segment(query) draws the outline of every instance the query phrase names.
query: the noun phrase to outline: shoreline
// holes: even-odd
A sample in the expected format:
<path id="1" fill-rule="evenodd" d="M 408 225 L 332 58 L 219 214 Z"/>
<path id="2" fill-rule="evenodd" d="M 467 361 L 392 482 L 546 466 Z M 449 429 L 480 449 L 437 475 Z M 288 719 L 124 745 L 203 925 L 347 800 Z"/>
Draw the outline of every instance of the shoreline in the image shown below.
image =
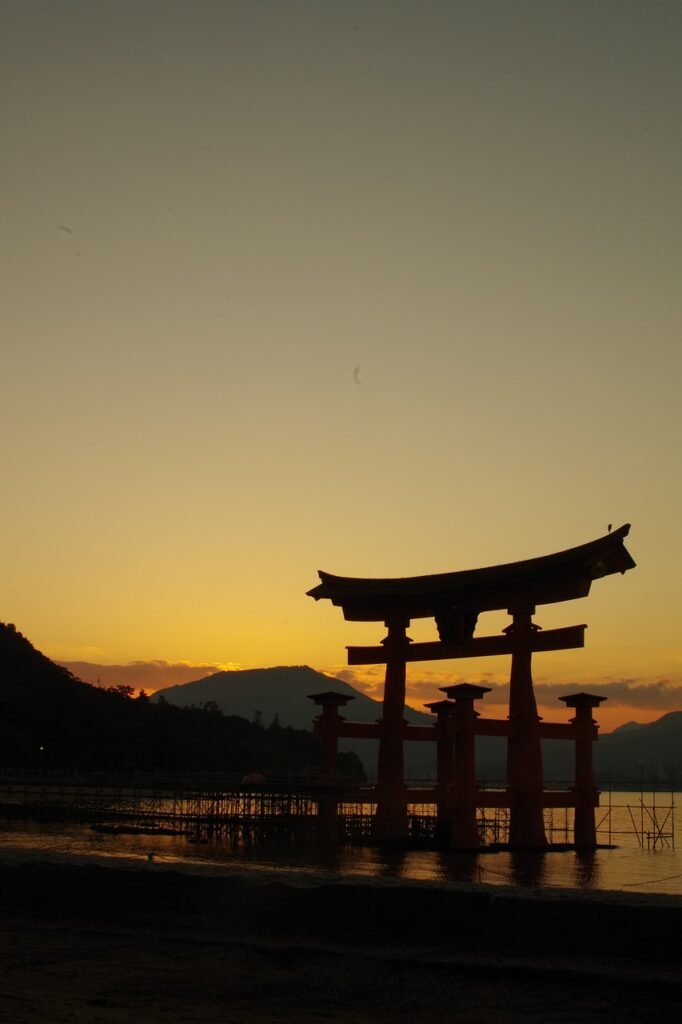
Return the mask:
<path id="1" fill-rule="evenodd" d="M 4 855 L 0 853 L 0 901 L 5 911 L 51 917 L 60 916 L 157 923 L 187 922 L 237 937 L 253 929 L 338 939 L 352 937 L 358 929 L 378 942 L 390 938 L 392 943 L 443 943 L 491 952 L 521 947 L 530 952 L 546 952 L 548 940 L 555 952 L 580 950 L 583 956 L 597 955 L 607 948 L 616 955 L 633 955 L 662 963 L 675 958 L 682 933 L 682 896 L 614 891 L 586 891 L 562 888 L 530 888 L 471 882 L 442 882 L 290 871 L 279 872 L 217 868 L 206 865 L 180 865 L 132 858 L 78 858 L 68 855 Z"/>
<path id="2" fill-rule="evenodd" d="M 68 1020 L 74 1024 L 123 1024 L 143 1016 L 147 1024 L 225 1023 L 257 1024 L 265 1020 L 311 1024 L 328 1019 L 338 1024 L 450 1023 L 455 1009 L 468 1024 L 523 1021 L 527 1024 L 617 1021 L 658 1024 L 666 1012 L 675 1020 L 682 997 L 677 955 L 682 931 L 682 897 L 613 893 L 587 894 L 573 890 L 531 890 L 466 883 L 407 882 L 388 878 L 332 878 L 301 873 L 233 872 L 221 875 L 129 860 L 113 866 L 2 856 L 0 860 L 0 960 L 6 1016 L 0 1003 L 0 1021 L 15 1024 Z"/>

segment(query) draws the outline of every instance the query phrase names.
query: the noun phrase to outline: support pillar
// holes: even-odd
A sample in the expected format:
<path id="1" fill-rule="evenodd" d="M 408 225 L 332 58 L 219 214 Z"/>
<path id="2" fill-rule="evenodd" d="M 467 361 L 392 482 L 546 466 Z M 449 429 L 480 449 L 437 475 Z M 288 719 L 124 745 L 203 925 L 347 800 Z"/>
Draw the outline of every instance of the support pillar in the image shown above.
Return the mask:
<path id="1" fill-rule="evenodd" d="M 318 802 L 318 816 L 325 837 L 334 838 L 338 830 L 338 739 L 340 726 L 344 719 L 339 714 L 338 707 L 344 707 L 353 697 L 330 691 L 308 696 L 321 710 L 320 715 L 315 719 L 314 730 L 321 742 L 319 783 L 321 790 Z"/>
<path id="2" fill-rule="evenodd" d="M 453 756 L 453 736 L 451 726 L 451 720 L 455 705 L 447 699 L 424 704 L 430 711 L 437 715 L 435 730 L 437 749 L 436 806 L 437 819 L 436 828 L 436 837 L 438 842 L 448 846 L 452 827 L 454 761 Z"/>
<path id="3" fill-rule="evenodd" d="M 577 849 L 594 849 L 597 845 L 595 814 L 595 807 L 598 802 L 598 792 L 594 786 L 593 765 L 593 743 L 597 734 L 597 723 L 593 720 L 592 711 L 606 698 L 584 693 L 559 698 L 570 708 L 574 708 L 576 713 L 572 721 L 575 732 L 575 793 L 574 844 Z"/>
<path id="4" fill-rule="evenodd" d="M 454 794 L 450 845 L 453 850 L 475 850 L 480 846 L 477 817 L 478 792 L 476 778 L 475 739 L 476 719 L 480 716 L 474 709 L 474 700 L 482 698 L 491 688 L 465 683 L 441 688 L 455 703 L 452 721 L 452 730 L 454 738 L 454 767 L 453 790 Z"/>
<path id="5" fill-rule="evenodd" d="M 510 697 L 509 708 L 510 730 L 507 759 L 507 779 L 511 803 L 510 816 L 509 845 L 515 848 L 541 848 L 547 845 L 543 814 L 543 775 L 540 730 L 531 670 L 532 638 L 539 627 L 532 622 L 533 606 L 508 610 L 514 621 L 504 632 L 511 637 L 513 647 L 510 680 Z"/>
<path id="6" fill-rule="evenodd" d="M 404 777 L 404 761 L 403 742 L 406 672 L 406 654 L 410 641 L 405 632 L 410 620 L 396 617 L 387 621 L 388 635 L 382 642 L 386 652 L 386 673 L 377 770 L 377 803 L 376 822 L 377 838 L 386 841 L 403 840 L 407 835 L 407 793 Z"/>

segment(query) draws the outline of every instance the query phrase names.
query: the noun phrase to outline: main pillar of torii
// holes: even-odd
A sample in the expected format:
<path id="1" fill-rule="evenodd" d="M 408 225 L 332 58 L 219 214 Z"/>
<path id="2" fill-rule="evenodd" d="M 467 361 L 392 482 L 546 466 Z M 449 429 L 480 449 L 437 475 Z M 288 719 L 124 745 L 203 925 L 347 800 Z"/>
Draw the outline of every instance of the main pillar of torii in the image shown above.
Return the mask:
<path id="1" fill-rule="evenodd" d="M 510 846 L 535 847 L 546 844 L 542 816 L 542 772 L 541 735 L 547 735 L 547 726 L 541 727 L 533 690 L 531 665 L 532 653 L 583 647 L 585 624 L 543 631 L 531 619 L 537 606 L 587 597 L 593 580 L 632 569 L 636 564 L 623 544 L 630 528 L 628 524 L 582 546 L 534 559 L 464 571 L 416 577 L 380 579 L 341 577 L 319 571 L 320 583 L 308 593 L 317 600 L 325 598 L 341 608 L 347 621 L 382 621 L 389 632 L 379 647 L 348 647 L 348 665 L 386 664 L 383 715 L 377 726 L 355 727 L 354 735 L 371 734 L 379 739 L 377 778 L 377 833 L 381 839 L 403 839 L 407 831 L 407 791 L 404 778 L 403 740 L 435 738 L 432 727 L 409 726 L 404 721 L 406 665 L 411 662 L 511 655 L 509 723 L 497 733 L 508 737 L 508 782 L 510 814 Z M 473 636 L 479 613 L 507 609 L 513 620 L 501 635 L 477 637 Z M 406 634 L 411 619 L 434 618 L 440 640 L 414 644 Z M 585 781 L 580 788 L 585 795 L 589 786 Z"/>

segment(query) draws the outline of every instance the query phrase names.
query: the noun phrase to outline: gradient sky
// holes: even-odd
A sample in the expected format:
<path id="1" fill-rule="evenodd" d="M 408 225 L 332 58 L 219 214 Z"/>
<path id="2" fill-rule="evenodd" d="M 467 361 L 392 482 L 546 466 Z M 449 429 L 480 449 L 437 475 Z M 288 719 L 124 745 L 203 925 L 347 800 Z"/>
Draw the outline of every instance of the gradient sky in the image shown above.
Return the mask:
<path id="1" fill-rule="evenodd" d="M 612 687 L 611 719 L 655 717 L 682 704 L 680 473 L 682 345 L 680 341 L 682 4 L 669 0 L 418 0 L 186 0 L 0 0 L 2 374 L 0 378 L 3 457 L 0 612 L 50 657 L 105 665 L 146 662 L 257 666 L 306 663 L 332 672 L 344 667 L 344 645 L 380 640 L 382 627 L 345 623 L 338 610 L 305 597 L 320 568 L 347 575 L 404 576 L 517 560 L 581 544 L 628 520 L 636 571 L 597 582 L 588 600 L 538 611 L 541 626 L 589 623 L 585 650 L 537 657 L 534 675 L 540 684 Z M 505 659 L 413 668 L 413 704 L 434 698 L 445 680 L 506 678 Z M 495 632 L 505 619 L 483 616 L 479 632 Z"/>

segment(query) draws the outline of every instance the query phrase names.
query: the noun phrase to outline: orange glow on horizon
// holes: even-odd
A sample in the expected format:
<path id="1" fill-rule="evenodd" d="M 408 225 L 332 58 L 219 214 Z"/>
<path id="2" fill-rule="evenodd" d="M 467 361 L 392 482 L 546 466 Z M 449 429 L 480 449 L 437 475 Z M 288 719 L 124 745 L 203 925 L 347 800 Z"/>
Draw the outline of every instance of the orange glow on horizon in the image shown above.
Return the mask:
<path id="1" fill-rule="evenodd" d="M 319 568 L 350 576 L 403 577 L 503 564 L 570 548 L 604 535 L 609 524 L 632 523 L 628 545 L 637 569 L 596 581 L 587 600 L 537 609 L 542 629 L 587 622 L 586 650 L 539 658 L 534 670 L 541 707 L 574 688 L 612 694 L 602 713 L 611 721 L 682 708 L 679 576 L 682 563 L 679 251 L 680 124 L 682 3 L 617 4 L 593 3 L 514 3 L 342 4 L 289 3 L 205 3 L 194 17 L 187 3 L 15 3 L 0 32 L 0 76 L 12 102 L 3 108 L 3 184 L 11 203 L 0 237 L 3 260 L 3 494 L 0 540 L 5 618 L 51 659 L 115 669 L 110 680 L 151 692 L 226 667 L 339 664 L 346 644 L 378 644 L 377 624 L 348 624 L 334 608 L 307 598 Z M 499 661 L 409 671 L 409 701 L 420 709 L 447 681 L 505 685 L 505 665 Z M 350 674 L 338 672 L 373 696 L 381 696 L 382 671 Z"/>
<path id="2" fill-rule="evenodd" d="M 572 714 L 558 698 L 579 691 L 592 692 L 607 697 L 595 713 L 595 718 L 602 732 L 609 732 L 622 725 L 632 721 L 643 724 L 657 720 L 670 712 L 682 709 L 682 689 L 672 686 L 670 699 L 660 692 L 661 683 L 654 680 L 639 687 L 640 703 L 629 703 L 622 695 L 622 687 L 609 680 L 598 681 L 591 678 L 580 682 L 554 683 L 548 685 L 541 679 L 536 679 L 535 688 L 539 715 L 547 722 L 567 722 Z M 440 688 L 462 682 L 470 682 L 490 687 L 491 691 L 476 706 L 482 717 L 506 718 L 508 713 L 508 690 L 504 673 L 476 672 L 461 673 L 436 670 L 421 672 L 414 666 L 409 666 L 406 690 L 406 703 L 411 709 L 428 713 L 425 703 L 445 698 Z M 384 675 L 383 666 L 370 666 L 351 670 L 340 667 L 322 670 L 330 676 L 342 679 L 375 700 L 381 701 L 383 695 Z M 609 687 L 618 686 L 617 692 L 609 699 Z"/>

